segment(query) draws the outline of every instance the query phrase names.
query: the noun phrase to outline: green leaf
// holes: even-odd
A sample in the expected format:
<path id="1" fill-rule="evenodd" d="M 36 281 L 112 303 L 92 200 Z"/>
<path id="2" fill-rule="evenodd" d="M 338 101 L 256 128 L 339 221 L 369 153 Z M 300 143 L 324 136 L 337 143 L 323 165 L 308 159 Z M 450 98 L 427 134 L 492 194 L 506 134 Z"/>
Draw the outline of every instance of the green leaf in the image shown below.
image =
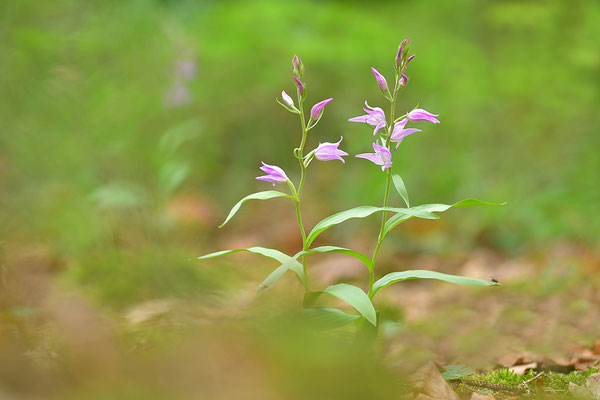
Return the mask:
<path id="1" fill-rule="evenodd" d="M 321 246 L 314 248 L 299 252 L 293 257 L 296 259 L 302 256 L 317 253 L 323 253 L 334 252 L 349 255 L 356 258 L 365 264 L 365 265 L 369 270 L 373 270 L 373 264 L 370 258 L 366 255 L 362 253 L 348 249 L 340 247 L 334 246 Z"/>
<path id="2" fill-rule="evenodd" d="M 322 293 L 327 293 L 345 301 L 351 305 L 372 324 L 376 327 L 377 323 L 376 313 L 371 301 L 365 292 L 359 288 L 355 286 L 343 283 L 342 283 L 327 287 Z"/>
<path id="3" fill-rule="evenodd" d="M 300 111 L 294 106 L 295 107 L 290 107 L 280 101 L 278 100 L 280 99 L 276 99 L 276 102 L 282 106 L 282 107 L 291 112 L 296 114 L 300 114 Z"/>
<path id="4" fill-rule="evenodd" d="M 317 307 L 313 308 L 307 308 L 302 311 L 308 318 L 310 323 L 314 325 L 316 329 L 323 330 L 332 330 L 349 324 L 360 318 L 360 316 L 348 314 L 338 309 L 329 307 Z"/>
<path id="5" fill-rule="evenodd" d="M 407 207 L 410 207 L 409 198 L 408 193 L 403 180 L 400 175 L 394 174 L 392 178 L 395 188 L 406 204 Z"/>
<path id="6" fill-rule="evenodd" d="M 307 245 L 310 245 L 316 238 L 321 233 L 330 227 L 341 223 L 349 219 L 356 218 L 364 218 L 378 212 L 388 211 L 417 217 L 435 219 L 440 218 L 433 214 L 422 210 L 412 211 L 414 209 L 386 207 L 360 206 L 337 213 L 326 218 L 317 223 L 307 237 Z"/>
<path id="7" fill-rule="evenodd" d="M 275 283 L 282 278 L 285 273 L 289 270 L 288 264 L 282 264 L 272 272 L 267 277 L 261 284 L 259 287 L 257 294 L 261 294 L 265 290 L 271 287 Z"/>
<path id="8" fill-rule="evenodd" d="M 427 204 L 409 208 L 414 214 L 422 213 L 424 216 L 416 215 L 410 215 L 407 213 L 402 214 L 398 213 L 389 218 L 384 225 L 383 235 L 384 237 L 395 227 L 402 222 L 414 216 L 417 216 L 421 218 L 428 218 L 424 215 L 428 215 L 434 212 L 443 212 L 453 207 L 483 206 L 485 205 L 494 206 L 501 206 L 506 204 L 506 202 L 502 203 L 490 203 L 471 198 L 460 201 L 451 205 L 441 204 Z"/>
<path id="9" fill-rule="evenodd" d="M 272 190 L 267 190 L 269 191 L 264 191 L 251 194 L 245 197 L 236 203 L 233 207 L 225 220 L 218 228 L 222 228 L 237 212 L 245 201 L 253 199 L 261 200 L 265 200 L 278 197 L 285 197 L 294 198 L 287 194 L 278 191 Z"/>
<path id="10" fill-rule="evenodd" d="M 394 283 L 411 279 L 433 279 L 440 280 L 460 285 L 471 286 L 499 286 L 498 283 L 472 278 L 453 275 L 438 272 L 429 270 L 406 270 L 408 271 L 393 272 L 386 275 L 374 283 L 371 297 L 374 297 L 378 291 Z"/>
<path id="11" fill-rule="evenodd" d="M 301 264 L 295 259 L 277 250 L 263 247 L 252 247 L 245 249 L 236 249 L 220 251 L 197 257 L 197 259 L 205 259 L 239 252 L 246 251 L 261 255 L 279 261 L 282 265 L 279 267 L 268 276 L 261 286 L 258 292 L 261 292 L 281 278 L 288 269 L 295 272 L 302 283 L 304 284 L 304 277 L 302 264 Z M 266 287 L 262 288 L 265 283 L 266 281 Z"/>
<path id="12" fill-rule="evenodd" d="M 447 371 L 442 372 L 442 377 L 447 380 L 459 379 L 475 374 L 475 371 L 471 368 L 465 365 L 461 364 L 455 365 L 448 365 L 441 367 Z"/>

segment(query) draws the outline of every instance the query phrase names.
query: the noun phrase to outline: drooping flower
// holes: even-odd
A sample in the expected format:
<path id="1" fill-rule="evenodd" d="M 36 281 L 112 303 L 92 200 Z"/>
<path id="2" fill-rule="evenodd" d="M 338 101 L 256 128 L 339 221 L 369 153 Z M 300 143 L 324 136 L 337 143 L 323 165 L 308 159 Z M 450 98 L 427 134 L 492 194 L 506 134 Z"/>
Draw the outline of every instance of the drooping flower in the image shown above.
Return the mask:
<path id="1" fill-rule="evenodd" d="M 292 98 L 284 91 L 283 90 L 281 94 L 283 102 L 283 103 L 289 107 L 293 108 L 294 107 L 294 103 Z"/>
<path id="2" fill-rule="evenodd" d="M 327 104 L 333 100 L 333 98 L 329 98 L 329 99 L 324 100 L 316 104 L 312 107 L 310 115 L 312 120 L 318 120 L 321 116 L 323 112 L 323 110 L 326 104 Z"/>
<path id="3" fill-rule="evenodd" d="M 414 109 L 407 114 L 407 118 L 410 122 L 427 121 L 437 124 L 441 122 L 436 118 L 440 114 L 433 114 L 423 109 Z"/>
<path id="4" fill-rule="evenodd" d="M 366 108 L 362 109 L 368 114 L 361 116 L 351 118 L 347 121 L 354 122 L 363 122 L 375 127 L 373 135 L 377 134 L 378 130 L 386 126 L 385 112 L 381 108 L 377 107 L 372 107 L 368 105 L 367 101 L 365 101 Z"/>
<path id="5" fill-rule="evenodd" d="M 402 140 L 407 136 L 413 133 L 422 132 L 420 129 L 410 128 L 404 128 L 408 121 L 409 120 L 404 119 L 395 124 L 390 137 L 390 141 L 397 143 L 395 149 L 396 151 Z"/>
<path id="6" fill-rule="evenodd" d="M 384 76 L 378 72 L 375 68 L 372 67 L 372 71 L 374 74 L 376 78 L 378 84 L 382 91 L 386 92 L 388 89 L 388 85 L 386 80 Z"/>
<path id="7" fill-rule="evenodd" d="M 407 83 L 408 79 L 406 75 L 404 73 L 400 73 L 400 77 L 398 82 L 399 86 L 400 87 L 404 87 Z"/>
<path id="8" fill-rule="evenodd" d="M 261 180 L 273 183 L 273 187 L 277 183 L 285 182 L 289 180 L 287 176 L 283 170 L 279 167 L 271 165 L 265 164 L 267 163 L 262 162 L 263 166 L 259 168 L 268 175 L 256 177 L 257 180 Z"/>
<path id="9" fill-rule="evenodd" d="M 341 136 L 340 141 L 335 143 L 331 143 L 327 142 L 321 143 L 314 151 L 314 155 L 318 160 L 323 161 L 327 161 L 337 159 L 345 163 L 345 160 L 341 157 L 349 154 L 337 148 L 343 139 Z"/>
<path id="10" fill-rule="evenodd" d="M 300 96 L 303 96 L 305 93 L 305 86 L 303 82 L 299 80 L 295 75 L 294 78 L 294 79 L 297 85 L 298 92 Z"/>
<path id="11" fill-rule="evenodd" d="M 382 171 L 392 166 L 391 157 L 391 152 L 385 146 L 381 146 L 374 141 L 373 146 L 375 153 L 364 153 L 354 156 L 358 158 L 363 158 L 368 160 L 374 163 L 374 164 L 382 166 Z"/>
<path id="12" fill-rule="evenodd" d="M 298 78 L 302 78 L 304 71 L 304 67 L 302 62 L 300 58 L 296 55 L 294 55 L 293 60 L 293 75 Z"/>

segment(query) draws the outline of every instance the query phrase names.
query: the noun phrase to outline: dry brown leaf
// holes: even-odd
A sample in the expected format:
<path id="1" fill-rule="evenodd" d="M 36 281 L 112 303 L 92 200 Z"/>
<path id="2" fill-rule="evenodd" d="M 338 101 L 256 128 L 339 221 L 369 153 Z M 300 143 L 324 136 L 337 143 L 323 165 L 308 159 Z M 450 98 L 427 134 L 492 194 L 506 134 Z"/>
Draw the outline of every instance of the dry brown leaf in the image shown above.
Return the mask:
<path id="1" fill-rule="evenodd" d="M 524 375 L 527 371 L 531 369 L 535 369 L 538 365 L 537 362 L 533 362 L 519 365 L 515 365 L 508 368 L 511 371 L 519 375 Z"/>
<path id="2" fill-rule="evenodd" d="M 442 376 L 437 367 L 433 362 L 429 362 L 427 365 L 417 370 L 411 378 L 413 389 L 419 393 L 416 398 L 421 400 L 430 399 L 439 399 L 458 400 L 459 398 Z"/>
<path id="3" fill-rule="evenodd" d="M 535 356 L 530 353 L 525 352 L 523 353 L 514 353 L 505 355 L 499 358 L 497 361 L 498 364 L 505 367 L 511 367 L 515 365 L 527 364 L 536 361 L 538 357 Z"/>

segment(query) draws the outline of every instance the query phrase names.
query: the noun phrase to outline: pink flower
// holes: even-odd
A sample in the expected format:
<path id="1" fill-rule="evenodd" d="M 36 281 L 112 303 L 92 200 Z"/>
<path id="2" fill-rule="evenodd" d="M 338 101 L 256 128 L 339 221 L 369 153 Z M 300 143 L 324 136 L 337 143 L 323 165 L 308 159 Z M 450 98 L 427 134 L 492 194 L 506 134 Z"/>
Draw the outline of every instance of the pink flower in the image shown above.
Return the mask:
<path id="1" fill-rule="evenodd" d="M 441 122 L 436 118 L 440 114 L 433 114 L 423 109 L 414 109 L 407 114 L 407 118 L 410 122 L 427 121 L 436 124 Z"/>
<path id="2" fill-rule="evenodd" d="M 390 141 L 397 143 L 395 150 L 396 150 L 403 139 L 410 134 L 418 132 L 423 132 L 419 129 L 410 128 L 405 130 L 405 126 L 409 120 L 404 119 L 399 122 L 395 124 L 390 137 Z"/>
<path id="3" fill-rule="evenodd" d="M 319 144 L 319 146 L 315 149 L 314 154 L 315 158 L 321 161 L 327 161 L 337 159 L 345 163 L 345 160 L 341 157 L 349 154 L 337 148 L 343 139 L 343 137 L 336 143 L 331 143 L 327 142 Z"/>
<path id="4" fill-rule="evenodd" d="M 364 153 L 354 156 L 358 158 L 363 158 L 368 160 L 374 163 L 374 164 L 382 166 L 382 171 L 392 166 L 391 157 L 391 152 L 385 147 L 380 145 L 375 142 L 373 146 L 375 153 Z"/>
<path id="5" fill-rule="evenodd" d="M 264 176 L 260 176 L 255 179 L 274 183 L 273 184 L 274 187 L 276 183 L 281 183 L 289 180 L 287 176 L 283 170 L 279 167 L 271 165 L 266 164 L 262 162 L 263 166 L 259 168 L 266 173 L 268 174 Z"/>
<path id="6" fill-rule="evenodd" d="M 317 120 L 321 117 L 324 108 L 326 104 L 327 104 L 333 100 L 333 98 L 329 98 L 329 99 L 324 100 L 314 105 L 311 110 L 311 119 L 316 121 Z"/>
<path id="7" fill-rule="evenodd" d="M 348 120 L 348 121 L 353 122 L 363 122 L 375 127 L 373 135 L 377 134 L 378 130 L 386 126 L 385 112 L 381 108 L 377 107 L 372 107 L 368 105 L 367 101 L 365 101 L 366 108 L 362 109 L 368 114 L 361 116 L 355 117 Z"/>
<path id="8" fill-rule="evenodd" d="M 382 91 L 386 92 L 388 89 L 388 85 L 386 80 L 384 76 L 378 72 L 375 68 L 372 67 L 372 71 L 374 74 L 376 78 L 378 84 Z"/>

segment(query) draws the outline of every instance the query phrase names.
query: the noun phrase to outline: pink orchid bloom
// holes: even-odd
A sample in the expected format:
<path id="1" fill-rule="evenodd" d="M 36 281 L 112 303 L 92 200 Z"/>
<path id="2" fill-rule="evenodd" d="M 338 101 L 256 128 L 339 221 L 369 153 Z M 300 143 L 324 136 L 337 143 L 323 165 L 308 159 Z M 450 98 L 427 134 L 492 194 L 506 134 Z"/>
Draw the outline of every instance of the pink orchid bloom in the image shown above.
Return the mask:
<path id="1" fill-rule="evenodd" d="M 365 101 L 366 108 L 362 109 L 368 114 L 361 116 L 355 117 L 348 120 L 348 121 L 353 122 L 363 122 L 375 127 L 373 135 L 377 134 L 378 130 L 386 126 L 385 112 L 381 108 L 377 107 L 372 107 L 368 105 L 367 101 Z"/>
<path id="2" fill-rule="evenodd" d="M 315 158 L 321 161 L 327 161 L 337 159 L 345 163 L 345 160 L 341 157 L 349 154 L 337 148 L 343 139 L 342 136 L 339 141 L 335 143 L 331 143 L 327 142 L 322 143 L 315 149 L 314 154 Z"/>
<path id="3" fill-rule="evenodd" d="M 384 146 L 379 145 L 375 142 L 373 146 L 375 153 L 364 153 L 354 156 L 358 158 L 363 158 L 368 160 L 374 163 L 374 164 L 382 166 L 382 171 L 392 166 L 391 157 L 391 152 Z"/>
<path id="4" fill-rule="evenodd" d="M 263 166 L 259 168 L 266 173 L 268 174 L 264 176 L 260 176 L 255 179 L 261 180 L 273 183 L 273 187 L 277 183 L 285 182 L 289 180 L 287 176 L 283 170 L 279 167 L 271 165 L 265 164 L 267 163 L 262 162 Z"/>
<path id="5" fill-rule="evenodd" d="M 410 122 L 427 121 L 437 124 L 441 122 L 436 118 L 440 114 L 433 114 L 423 109 L 414 109 L 407 114 L 407 118 Z"/>
<path id="6" fill-rule="evenodd" d="M 419 129 L 409 128 L 405 129 L 405 126 L 409 120 L 404 119 L 399 122 L 395 124 L 390 137 L 390 141 L 397 143 L 395 149 L 396 150 L 403 139 L 410 134 L 418 132 L 423 132 Z"/>

